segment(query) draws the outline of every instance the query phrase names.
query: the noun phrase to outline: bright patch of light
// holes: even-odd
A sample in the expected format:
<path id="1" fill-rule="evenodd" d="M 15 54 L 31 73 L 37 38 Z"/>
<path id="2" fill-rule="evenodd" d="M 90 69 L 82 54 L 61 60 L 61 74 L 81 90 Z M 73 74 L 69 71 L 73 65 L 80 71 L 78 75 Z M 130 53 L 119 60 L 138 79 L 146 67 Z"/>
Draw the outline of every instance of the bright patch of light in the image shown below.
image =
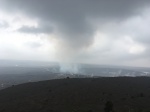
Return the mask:
<path id="1" fill-rule="evenodd" d="M 105 47 L 109 44 L 109 40 L 106 34 L 99 32 L 97 32 L 94 37 L 94 41 L 92 46 L 90 47 L 91 49 L 89 50 L 94 50 L 92 49 L 96 50 L 105 49 Z"/>
<path id="2" fill-rule="evenodd" d="M 131 47 L 129 51 L 131 54 L 139 54 L 145 51 L 145 48 L 143 46 L 139 45 L 135 45 Z"/>
<path id="3" fill-rule="evenodd" d="M 126 48 L 127 48 L 129 53 L 132 54 L 138 54 L 143 53 L 146 49 L 144 46 L 134 41 L 131 37 L 127 36 L 125 36 L 124 39 L 125 45 L 126 43 Z"/>

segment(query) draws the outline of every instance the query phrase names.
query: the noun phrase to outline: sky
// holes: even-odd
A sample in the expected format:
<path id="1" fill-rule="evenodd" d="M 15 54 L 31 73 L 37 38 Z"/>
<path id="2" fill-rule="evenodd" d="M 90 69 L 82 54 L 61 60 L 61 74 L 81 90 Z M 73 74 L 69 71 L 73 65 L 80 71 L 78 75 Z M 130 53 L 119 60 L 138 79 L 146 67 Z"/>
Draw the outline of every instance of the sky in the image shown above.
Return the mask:
<path id="1" fill-rule="evenodd" d="M 150 9 L 150 0 L 0 0 L 0 59 L 23 60 L 31 60 L 60 62 L 71 63 L 86 63 L 91 64 L 114 65 L 137 66 L 150 67 Z"/>

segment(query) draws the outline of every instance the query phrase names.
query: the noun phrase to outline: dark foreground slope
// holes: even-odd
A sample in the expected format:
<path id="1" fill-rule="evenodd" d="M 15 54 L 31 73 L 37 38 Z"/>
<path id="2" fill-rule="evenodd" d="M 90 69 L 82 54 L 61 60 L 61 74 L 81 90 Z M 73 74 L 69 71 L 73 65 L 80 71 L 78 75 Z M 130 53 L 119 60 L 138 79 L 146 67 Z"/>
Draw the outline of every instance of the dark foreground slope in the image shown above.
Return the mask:
<path id="1" fill-rule="evenodd" d="M 125 77 L 119 77 L 117 78 L 109 78 L 87 79 L 66 79 L 46 81 L 39 82 L 33 83 L 29 83 L 11 87 L 0 91 L 0 112 L 104 112 L 105 103 L 108 101 L 112 101 L 114 106 L 114 111 L 117 112 L 150 112 L 150 78 L 142 77 L 133 78 Z"/>

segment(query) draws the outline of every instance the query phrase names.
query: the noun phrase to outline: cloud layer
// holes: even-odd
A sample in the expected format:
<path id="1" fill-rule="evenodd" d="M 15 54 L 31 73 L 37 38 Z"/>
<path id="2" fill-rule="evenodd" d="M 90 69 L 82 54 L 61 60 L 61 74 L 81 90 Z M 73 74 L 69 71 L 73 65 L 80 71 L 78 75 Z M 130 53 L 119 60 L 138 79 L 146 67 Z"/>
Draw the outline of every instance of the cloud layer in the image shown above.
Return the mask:
<path id="1" fill-rule="evenodd" d="M 24 15 L 29 18 L 36 21 L 36 25 L 28 25 L 23 24 L 14 29 L 13 31 L 23 35 L 24 34 L 29 36 L 36 35 L 36 36 L 45 35 L 48 41 L 54 44 L 56 58 L 55 60 L 61 61 L 93 63 L 102 64 L 114 64 L 127 65 L 146 66 L 150 66 L 149 61 L 150 61 L 149 56 L 150 35 L 149 30 L 150 17 L 149 12 L 150 0 L 94 0 L 93 1 L 89 0 L 1 0 L 1 5 L 0 5 L 2 12 L 10 14 L 20 15 Z M 27 46 L 31 46 L 34 48 L 42 46 L 39 44 L 26 44 Z M 5 26 L 5 24 L 0 24 L 0 28 Z M 142 65 L 136 65 L 140 63 Z M 50 50 L 46 52 L 51 52 Z"/>

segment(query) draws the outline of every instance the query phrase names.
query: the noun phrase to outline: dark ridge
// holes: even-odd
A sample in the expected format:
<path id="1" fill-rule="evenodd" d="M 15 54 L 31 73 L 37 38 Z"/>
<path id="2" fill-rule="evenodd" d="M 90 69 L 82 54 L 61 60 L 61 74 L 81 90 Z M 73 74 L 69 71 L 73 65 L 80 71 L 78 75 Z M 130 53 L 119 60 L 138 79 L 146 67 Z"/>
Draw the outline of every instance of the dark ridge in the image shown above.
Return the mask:
<path id="1" fill-rule="evenodd" d="M 150 78 L 146 77 L 114 77 L 108 78 L 96 78 L 74 79 L 70 78 L 53 80 L 44 81 L 27 83 L 26 84 L 14 85 L 11 87 L 4 89 L 0 91 L 0 112 L 112 112 L 110 111 L 119 112 L 150 112 Z"/>

